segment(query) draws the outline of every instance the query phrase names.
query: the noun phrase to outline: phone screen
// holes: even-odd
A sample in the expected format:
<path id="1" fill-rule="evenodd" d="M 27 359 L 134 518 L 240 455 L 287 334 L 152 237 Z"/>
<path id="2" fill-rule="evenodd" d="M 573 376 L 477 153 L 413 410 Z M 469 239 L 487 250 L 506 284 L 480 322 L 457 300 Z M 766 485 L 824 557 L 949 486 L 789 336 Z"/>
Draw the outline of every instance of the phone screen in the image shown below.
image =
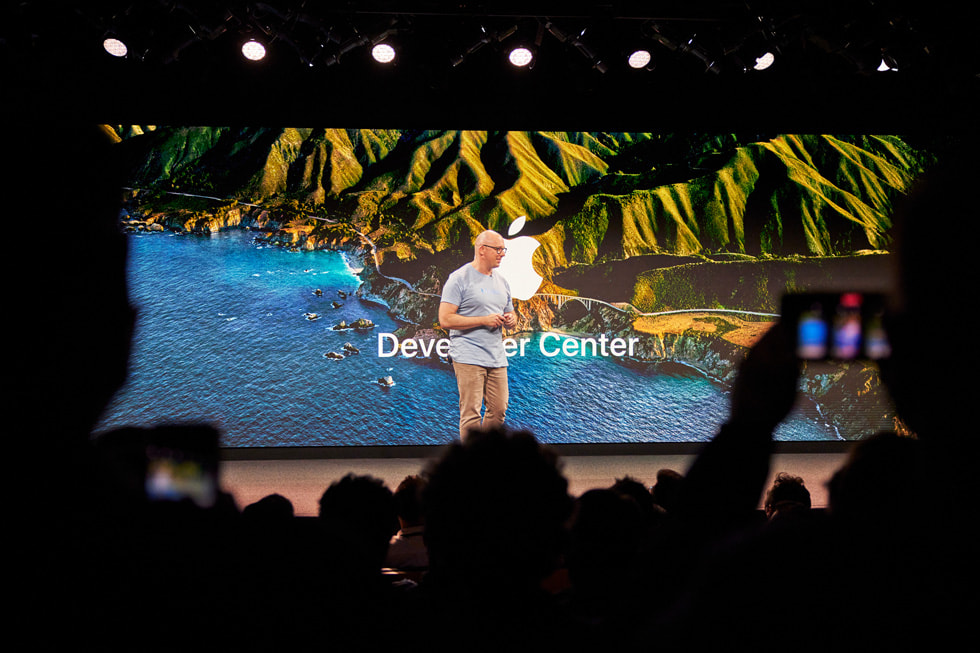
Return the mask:
<path id="1" fill-rule="evenodd" d="M 147 498 L 152 501 L 174 501 L 189 500 L 204 508 L 212 507 L 216 502 L 218 493 L 217 444 L 216 434 L 206 427 L 162 427 L 154 430 L 152 439 L 146 446 L 146 469 L 144 487 Z"/>
<path id="2" fill-rule="evenodd" d="M 783 299 L 783 318 L 793 324 L 796 334 L 796 355 L 803 360 L 851 360 L 862 359 L 879 360 L 887 357 L 891 353 L 884 325 L 885 299 L 881 293 L 846 292 L 842 293 L 810 293 L 786 295 Z"/>
<path id="3" fill-rule="evenodd" d="M 862 335 L 862 314 L 863 296 L 858 293 L 845 293 L 840 295 L 836 302 L 834 310 L 832 326 L 833 331 L 832 350 L 832 358 L 843 360 L 850 360 L 860 357 L 863 342 Z"/>
<path id="4" fill-rule="evenodd" d="M 822 303 L 815 302 L 801 310 L 797 323 L 797 356 L 804 359 L 823 359 L 827 356 L 828 324 Z"/>

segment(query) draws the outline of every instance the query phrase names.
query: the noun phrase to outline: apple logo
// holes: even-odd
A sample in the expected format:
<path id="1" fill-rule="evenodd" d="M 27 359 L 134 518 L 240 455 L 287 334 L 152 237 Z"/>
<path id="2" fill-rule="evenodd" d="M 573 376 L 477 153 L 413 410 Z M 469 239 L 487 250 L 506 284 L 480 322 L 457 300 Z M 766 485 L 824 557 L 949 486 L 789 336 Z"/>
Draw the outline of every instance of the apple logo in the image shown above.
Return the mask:
<path id="1" fill-rule="evenodd" d="M 509 283 L 513 298 L 521 300 L 528 300 L 536 293 L 543 279 L 533 268 L 532 259 L 534 252 L 541 244 L 535 239 L 527 236 L 505 240 L 507 252 L 497 269 Z M 508 235 L 513 236 L 521 231 L 526 221 L 526 216 L 520 216 L 509 226 Z"/>

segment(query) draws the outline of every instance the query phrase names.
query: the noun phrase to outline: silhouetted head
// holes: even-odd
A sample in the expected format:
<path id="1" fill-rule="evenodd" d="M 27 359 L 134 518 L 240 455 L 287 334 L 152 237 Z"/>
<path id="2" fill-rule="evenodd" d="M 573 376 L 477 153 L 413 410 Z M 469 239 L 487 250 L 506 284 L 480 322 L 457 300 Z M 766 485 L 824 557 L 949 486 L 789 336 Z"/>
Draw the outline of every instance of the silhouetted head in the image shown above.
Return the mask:
<path id="1" fill-rule="evenodd" d="M 330 543 L 338 545 L 347 554 L 352 565 L 362 566 L 362 570 L 370 572 L 379 571 L 382 567 L 391 537 L 397 532 L 398 526 L 394 497 L 390 489 L 379 479 L 369 476 L 350 473 L 330 485 L 323 494 L 319 502 L 318 518 Z"/>
<path id="2" fill-rule="evenodd" d="M 570 529 L 570 540 L 567 558 L 570 579 L 576 590 L 590 596 L 620 594 L 636 583 L 639 558 L 644 543 L 648 525 L 642 509 L 635 499 L 628 494 L 611 489 L 590 489 L 578 497 Z"/>
<path id="3" fill-rule="evenodd" d="M 671 469 L 661 469 L 657 471 L 655 484 L 651 488 L 651 494 L 655 503 L 669 512 L 675 505 L 680 488 L 683 481 L 683 476 L 681 473 Z"/>
<path id="4" fill-rule="evenodd" d="M 898 293 L 888 329 L 893 351 L 890 359 L 881 363 L 882 376 L 900 415 L 912 431 L 931 443 L 959 439 L 957 446 L 963 446 L 960 430 L 971 427 L 973 420 L 970 409 L 975 391 L 971 384 L 963 382 L 963 373 L 975 371 L 980 363 L 980 350 L 958 335 L 967 333 L 958 326 L 968 315 L 973 299 L 968 280 L 976 278 L 976 263 L 968 249 L 980 240 L 980 210 L 970 189 L 976 184 L 977 164 L 975 150 L 962 157 L 944 153 L 939 165 L 920 178 L 906 198 L 897 205 L 895 220 L 897 237 Z"/>
<path id="5" fill-rule="evenodd" d="M 842 466 L 832 477 L 828 484 L 828 509 L 833 518 L 852 533 L 869 535 L 887 540 L 890 536 L 922 525 L 941 509 L 943 500 L 938 482 L 945 473 L 935 468 L 926 448 L 916 439 L 890 432 L 881 432 L 857 443 Z"/>
<path id="6" fill-rule="evenodd" d="M 99 417 L 126 377 L 134 315 L 129 302 L 126 272 L 127 242 L 118 226 L 123 180 L 110 133 L 95 126 L 52 125 L 15 125 L 5 143 L 16 156 L 6 175 L 8 213 L 31 225 L 31 265 L 22 270 L 28 284 L 15 284 L 15 292 L 24 292 L 24 301 L 16 317 L 25 325 L 14 352 L 14 388 L 26 393 L 25 401 L 15 401 L 21 411 L 36 420 L 31 431 L 48 457 L 83 446 Z"/>
<path id="7" fill-rule="evenodd" d="M 629 476 L 615 480 L 611 488 L 615 492 L 634 501 L 641 511 L 646 526 L 653 526 L 664 512 L 664 508 L 655 502 L 651 491 L 641 481 Z"/>
<path id="8" fill-rule="evenodd" d="M 464 442 L 454 442 L 432 468 L 423 498 L 425 509 L 425 539 L 430 555 L 430 568 L 435 576 L 480 586 L 490 581 L 496 586 L 510 588 L 535 586 L 554 569 L 564 543 L 566 522 L 571 512 L 572 502 L 556 455 L 549 449 L 540 445 L 530 432 L 495 429 L 475 433 Z"/>
<path id="9" fill-rule="evenodd" d="M 249 522 L 258 525 L 269 525 L 274 526 L 288 523 L 294 516 L 294 506 L 288 498 L 277 493 L 272 493 L 246 506 L 242 511 L 243 518 Z"/>
<path id="10" fill-rule="evenodd" d="M 764 509 L 768 517 L 773 517 L 776 513 L 781 511 L 802 509 L 808 511 L 811 507 L 811 495 L 805 485 L 803 478 L 784 472 L 780 472 L 776 476 L 766 494 L 764 501 Z"/>
<path id="11" fill-rule="evenodd" d="M 422 475 L 409 475 L 401 481 L 394 492 L 394 496 L 398 518 L 402 527 L 418 526 L 424 522 L 424 517 L 422 501 L 422 495 L 427 481 Z"/>

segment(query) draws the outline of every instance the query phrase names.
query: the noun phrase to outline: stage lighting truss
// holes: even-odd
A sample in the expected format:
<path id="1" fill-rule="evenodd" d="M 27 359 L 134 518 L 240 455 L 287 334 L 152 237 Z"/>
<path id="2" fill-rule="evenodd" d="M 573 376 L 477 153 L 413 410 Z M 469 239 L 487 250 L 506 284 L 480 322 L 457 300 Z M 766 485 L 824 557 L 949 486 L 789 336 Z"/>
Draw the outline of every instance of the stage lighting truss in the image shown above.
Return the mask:
<path id="1" fill-rule="evenodd" d="M 325 65 L 331 66 L 339 63 L 342 57 L 356 49 L 370 44 L 370 39 L 362 35 L 358 35 L 353 38 L 349 39 L 341 44 L 337 52 L 325 58 Z"/>
<path id="2" fill-rule="evenodd" d="M 390 28 L 380 32 L 371 37 L 359 32 L 355 29 L 353 36 L 345 41 L 335 41 L 341 44 L 337 51 L 325 58 L 325 65 L 330 66 L 340 63 L 342 57 L 362 47 L 369 47 L 372 60 L 383 65 L 393 65 L 398 57 L 397 41 L 393 40 L 403 30 L 393 24 Z"/>
<path id="3" fill-rule="evenodd" d="M 688 40 L 679 46 L 678 50 L 683 53 L 689 54 L 699 60 L 704 64 L 706 72 L 710 72 L 716 74 L 720 73 L 720 67 L 717 61 L 696 42 L 697 34 L 691 36 Z"/>
<path id="4" fill-rule="evenodd" d="M 485 46 L 493 44 L 499 44 L 513 35 L 518 29 L 518 25 L 510 25 L 505 28 L 494 31 L 488 31 L 484 25 L 479 25 L 480 37 L 462 52 L 458 54 L 452 59 L 451 64 L 454 68 L 460 66 L 466 59 L 474 54 Z"/>
<path id="5" fill-rule="evenodd" d="M 602 73 L 607 72 L 608 66 L 595 52 L 586 42 L 584 38 L 588 28 L 584 28 L 576 32 L 566 32 L 549 19 L 545 19 L 542 24 L 545 29 L 561 43 L 569 45 L 575 49 L 590 62 L 592 68 Z"/>
<path id="6" fill-rule="evenodd" d="M 685 40 L 676 41 L 666 36 L 656 22 L 649 21 L 644 27 L 650 38 L 658 44 L 671 51 L 692 56 L 704 64 L 706 72 L 717 74 L 721 72 L 721 67 L 717 60 L 708 53 L 697 41 L 697 35 L 693 34 Z"/>
<path id="7" fill-rule="evenodd" d="M 438 57 L 446 67 L 457 67 L 486 47 L 512 59 L 513 66 L 527 70 L 556 55 L 550 39 L 576 52 L 565 57 L 571 73 L 576 59 L 600 73 L 615 69 L 671 72 L 676 64 L 685 67 L 685 60 L 698 61 L 708 73 L 753 73 L 778 67 L 825 66 L 811 55 L 825 56 L 827 70 L 871 74 L 900 71 L 915 73 L 936 58 L 925 37 L 908 17 L 871 15 L 840 23 L 824 19 L 813 23 L 805 12 L 755 11 L 752 0 L 738 10 L 709 12 L 693 17 L 681 16 L 607 15 L 601 11 L 591 15 L 492 14 L 479 16 L 465 11 L 454 23 L 452 14 L 421 15 L 344 12 L 319 13 L 310 7 L 277 8 L 274 3 L 237 3 L 220 11 L 185 5 L 162 16 L 147 5 L 138 14 L 91 16 L 87 39 L 97 56 L 129 61 L 170 64 L 190 48 L 205 57 L 222 53 L 256 62 L 275 58 L 278 64 L 289 65 L 287 50 L 295 49 L 302 67 L 337 64 L 347 54 L 362 48 L 374 58 L 366 61 L 391 66 L 411 60 L 412 65 L 439 65 Z M 416 48 L 411 40 L 431 41 L 448 24 L 461 33 L 473 31 L 469 46 L 444 53 L 425 41 Z M 520 35 L 525 49 L 510 54 L 509 46 Z M 796 57 L 802 46 L 806 48 L 805 57 Z M 246 38 L 255 37 L 240 50 Z M 401 47 L 412 47 L 407 56 Z"/>

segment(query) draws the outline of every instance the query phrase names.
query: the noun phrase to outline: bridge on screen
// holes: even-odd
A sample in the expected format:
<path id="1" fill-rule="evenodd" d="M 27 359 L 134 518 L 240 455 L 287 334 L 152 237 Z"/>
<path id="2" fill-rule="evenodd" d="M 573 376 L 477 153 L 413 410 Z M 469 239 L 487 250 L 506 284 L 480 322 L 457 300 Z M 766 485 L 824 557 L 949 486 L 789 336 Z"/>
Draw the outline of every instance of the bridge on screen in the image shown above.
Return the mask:
<path id="1" fill-rule="evenodd" d="M 636 315 L 649 317 L 675 314 L 692 313 L 720 313 L 769 317 L 780 317 L 774 313 L 754 311 L 739 309 L 707 308 L 698 309 L 678 309 L 663 311 L 643 313 L 634 310 Z M 596 306 L 607 307 L 624 313 L 628 310 L 620 305 L 613 304 L 605 301 L 593 298 L 561 294 L 545 293 L 537 293 L 536 297 L 548 298 L 556 303 L 559 308 L 569 301 L 576 301 L 582 304 L 590 311 Z"/>

